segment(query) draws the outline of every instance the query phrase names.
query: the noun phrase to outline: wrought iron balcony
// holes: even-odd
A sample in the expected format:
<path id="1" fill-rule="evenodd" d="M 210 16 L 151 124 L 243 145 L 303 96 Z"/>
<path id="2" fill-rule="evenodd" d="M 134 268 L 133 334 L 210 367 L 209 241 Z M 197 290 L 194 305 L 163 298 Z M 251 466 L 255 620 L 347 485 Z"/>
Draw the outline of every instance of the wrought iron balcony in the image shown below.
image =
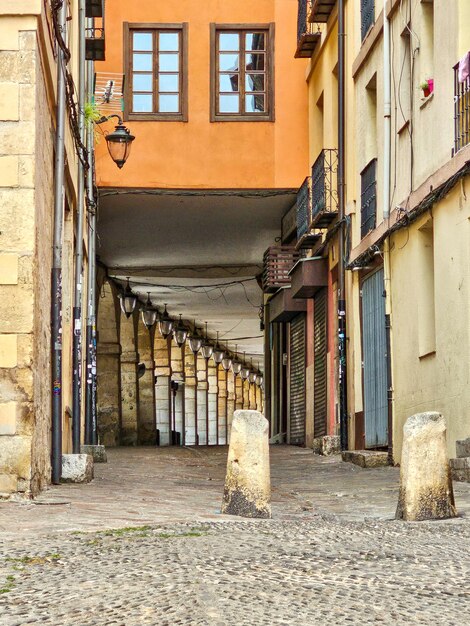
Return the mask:
<path id="1" fill-rule="evenodd" d="M 90 1 L 86 3 L 87 15 L 89 10 L 93 15 L 94 19 L 93 23 L 93 27 L 86 29 L 85 40 L 85 52 L 86 60 L 101 61 L 105 60 L 105 4 L 104 0 L 99 1 L 95 0 Z"/>
<path id="2" fill-rule="evenodd" d="M 463 81 L 459 81 L 459 64 L 455 64 L 454 68 L 454 144 L 453 155 L 466 145 L 470 143 L 470 77 L 466 77 Z"/>
<path id="3" fill-rule="evenodd" d="M 86 17 L 103 17 L 104 13 L 104 0 L 86 0 Z"/>
<path id="4" fill-rule="evenodd" d="M 307 177 L 304 181 L 297 194 L 297 199 L 296 203 L 297 211 L 297 240 L 296 249 L 303 250 L 313 247 L 321 238 L 321 234 L 313 230 L 312 225 L 312 181 L 311 177 Z"/>
<path id="5" fill-rule="evenodd" d="M 377 160 L 373 159 L 361 173 L 361 238 L 363 238 L 376 227 L 376 209 L 377 205 L 376 188 L 376 168 Z"/>
<path id="6" fill-rule="evenodd" d="M 291 280 L 289 272 L 300 257 L 300 253 L 296 250 L 294 245 L 279 245 L 270 247 L 264 252 L 263 265 L 262 285 L 264 293 L 271 293 L 276 291 L 280 288 L 290 285 Z"/>
<path id="7" fill-rule="evenodd" d="M 338 153 L 336 149 L 323 149 L 320 153 L 312 167 L 312 212 L 311 225 L 317 228 L 327 228 L 331 222 L 335 220 L 338 214 L 338 194 L 337 185 Z"/>
<path id="8" fill-rule="evenodd" d="M 314 51 L 317 44 L 320 40 L 321 34 L 309 20 L 312 6 L 312 0 L 298 0 L 298 17 L 297 40 L 297 47 L 295 55 L 295 58 L 310 58 Z"/>
<path id="9" fill-rule="evenodd" d="M 375 21 L 375 0 L 361 0 L 361 38 L 363 41 Z"/>
<path id="10" fill-rule="evenodd" d="M 312 0 L 311 5 L 311 11 L 309 17 L 309 22 L 325 23 L 327 22 L 331 14 L 336 3 L 336 0 Z"/>

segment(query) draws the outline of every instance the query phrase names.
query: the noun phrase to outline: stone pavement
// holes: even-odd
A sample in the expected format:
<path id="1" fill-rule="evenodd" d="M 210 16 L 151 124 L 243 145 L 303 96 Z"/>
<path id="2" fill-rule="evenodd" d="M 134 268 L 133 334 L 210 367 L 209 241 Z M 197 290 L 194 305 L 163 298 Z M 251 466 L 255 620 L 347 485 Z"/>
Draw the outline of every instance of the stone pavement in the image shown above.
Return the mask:
<path id="1" fill-rule="evenodd" d="M 218 514 L 223 484 L 226 449 L 132 449 L 110 450 L 108 466 L 96 466 L 96 481 L 86 486 L 65 485 L 51 489 L 34 504 L 10 503 L 0 504 L 0 623 L 4 626 L 28 624 L 94 626 L 131 626 L 142 624 L 165 626 L 239 625 L 414 624 L 463 626 L 470 623 L 470 484 L 454 483 L 460 519 L 438 522 L 405 523 L 392 520 L 397 499 L 397 468 L 364 470 L 333 458 L 315 458 L 310 451 L 285 447 L 272 447 L 273 520 L 246 521 Z"/>

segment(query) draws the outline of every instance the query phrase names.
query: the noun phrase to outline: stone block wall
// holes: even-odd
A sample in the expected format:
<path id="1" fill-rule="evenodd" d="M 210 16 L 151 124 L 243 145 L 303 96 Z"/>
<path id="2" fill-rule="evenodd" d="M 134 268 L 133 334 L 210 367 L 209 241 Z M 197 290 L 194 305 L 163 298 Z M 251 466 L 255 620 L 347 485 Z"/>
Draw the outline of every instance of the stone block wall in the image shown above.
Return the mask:
<path id="1" fill-rule="evenodd" d="M 35 21 L 32 17 L 15 18 L 0 16 L 0 35 L 7 31 L 8 37 L 0 36 L 0 220 L 1 224 L 0 245 L 0 495 L 17 492 L 34 495 L 48 483 L 50 472 L 50 387 L 50 277 L 52 230 L 53 125 L 46 95 L 45 81 L 40 60 Z"/>

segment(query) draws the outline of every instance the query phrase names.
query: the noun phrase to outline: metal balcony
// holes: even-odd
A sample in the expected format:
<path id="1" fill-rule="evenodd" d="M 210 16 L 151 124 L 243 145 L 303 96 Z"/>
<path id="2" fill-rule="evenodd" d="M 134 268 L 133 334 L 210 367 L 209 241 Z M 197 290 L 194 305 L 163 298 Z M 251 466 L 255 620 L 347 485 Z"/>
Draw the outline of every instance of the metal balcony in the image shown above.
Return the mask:
<path id="1" fill-rule="evenodd" d="M 310 58 L 321 38 L 321 34 L 309 20 L 309 18 L 312 6 L 312 0 L 298 0 L 298 17 L 297 40 L 297 47 L 295 55 L 295 58 Z"/>
<path id="2" fill-rule="evenodd" d="M 297 208 L 297 241 L 296 248 L 299 250 L 304 250 L 312 248 L 321 238 L 321 234 L 313 230 L 312 225 L 312 182 L 311 177 L 307 177 L 298 191 L 296 204 Z"/>
<path id="3" fill-rule="evenodd" d="M 94 18 L 92 27 L 85 30 L 85 54 L 86 60 L 99 61 L 105 60 L 105 19 L 104 0 L 97 2 L 97 0 L 87 1 L 87 17 L 88 15 L 88 10 L 93 13 Z M 101 11 L 101 15 L 97 14 Z"/>
<path id="4" fill-rule="evenodd" d="M 262 285 L 264 293 L 272 293 L 283 287 L 289 286 L 291 281 L 289 272 L 300 257 L 300 253 L 296 250 L 294 245 L 279 245 L 270 247 L 264 252 L 263 263 Z"/>
<path id="5" fill-rule="evenodd" d="M 326 228 L 337 218 L 338 212 L 338 194 L 337 185 L 338 153 L 336 149 L 323 149 L 320 153 L 312 167 L 312 212 L 311 225 L 318 229 Z"/>
<path id="6" fill-rule="evenodd" d="M 336 0 L 311 0 L 311 11 L 309 17 L 309 22 L 323 23 L 327 22 L 331 14 L 336 3 Z"/>
<path id="7" fill-rule="evenodd" d="M 465 146 L 470 143 L 470 76 L 461 81 L 459 79 L 459 62 L 453 67 L 454 73 L 454 142 L 453 155 Z"/>
<path id="8" fill-rule="evenodd" d="M 375 0 L 361 0 L 361 38 L 363 41 L 370 29 L 375 22 Z"/>

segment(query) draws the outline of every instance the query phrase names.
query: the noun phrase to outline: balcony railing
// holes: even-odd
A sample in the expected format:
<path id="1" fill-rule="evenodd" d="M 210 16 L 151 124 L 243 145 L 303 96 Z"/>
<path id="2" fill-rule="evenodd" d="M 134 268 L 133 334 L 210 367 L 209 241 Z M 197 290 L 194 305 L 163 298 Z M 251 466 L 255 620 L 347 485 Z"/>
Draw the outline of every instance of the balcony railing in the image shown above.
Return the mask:
<path id="1" fill-rule="evenodd" d="M 299 189 L 296 202 L 297 212 L 297 249 L 305 249 L 310 248 L 322 237 L 319 233 L 314 231 L 312 225 L 312 181 L 311 177 L 307 177 Z"/>
<path id="2" fill-rule="evenodd" d="M 470 142 L 470 76 L 461 81 L 459 79 L 459 64 L 455 64 L 454 68 L 454 148 L 453 152 L 454 154 Z"/>
<path id="3" fill-rule="evenodd" d="M 325 23 L 327 22 L 330 16 L 335 5 L 337 0 L 312 0 L 311 5 L 312 5 L 310 14 L 309 19 L 310 22 Z"/>
<path id="4" fill-rule="evenodd" d="M 376 208 L 377 204 L 376 189 L 376 168 L 377 160 L 373 159 L 361 173 L 361 238 L 363 238 L 376 227 Z"/>
<path id="5" fill-rule="evenodd" d="M 369 30 L 375 21 L 375 0 L 361 0 L 361 39 L 363 40 L 366 36 Z"/>
<path id="6" fill-rule="evenodd" d="M 300 257 L 300 252 L 297 251 L 294 245 L 280 245 L 269 247 L 264 254 L 262 284 L 264 293 L 271 293 L 282 287 L 289 286 L 291 281 L 289 272 Z"/>
<path id="7" fill-rule="evenodd" d="M 338 216 L 338 197 L 337 182 L 338 160 L 338 153 L 336 149 L 323 149 L 320 153 L 312 167 L 312 213 L 311 224 L 317 228 L 327 228 L 332 221 Z"/>
<path id="8" fill-rule="evenodd" d="M 297 40 L 297 47 L 295 55 L 295 58 L 310 58 L 314 51 L 317 44 L 320 40 L 321 34 L 309 20 L 312 6 L 312 0 L 298 0 L 298 17 Z"/>
<path id="9" fill-rule="evenodd" d="M 85 52 L 86 60 L 101 61 L 105 60 L 105 1 L 98 2 L 97 0 L 88 0 L 86 4 L 86 15 L 93 14 L 94 19 L 92 28 L 86 28 L 85 41 Z"/>

